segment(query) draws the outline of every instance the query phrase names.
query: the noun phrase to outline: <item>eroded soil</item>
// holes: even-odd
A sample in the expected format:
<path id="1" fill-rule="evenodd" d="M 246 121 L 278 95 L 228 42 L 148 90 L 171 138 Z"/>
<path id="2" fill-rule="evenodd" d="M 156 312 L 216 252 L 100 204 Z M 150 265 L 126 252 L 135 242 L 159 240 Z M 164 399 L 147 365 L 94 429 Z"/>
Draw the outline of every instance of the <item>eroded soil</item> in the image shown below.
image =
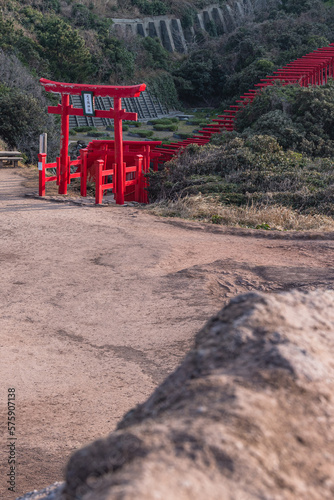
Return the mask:
<path id="1" fill-rule="evenodd" d="M 7 500 L 62 479 L 62 470 L 71 452 L 97 438 L 108 434 L 126 411 L 146 398 L 159 383 L 175 368 L 191 345 L 194 335 L 207 319 L 236 294 L 256 290 L 269 291 L 294 289 L 334 288 L 334 234 L 286 233 L 231 229 L 173 219 L 158 218 L 133 207 L 91 207 L 26 198 L 24 194 L 32 188 L 23 187 L 19 169 L 0 169 L 0 262 L 1 296 L 0 343 L 1 353 L 0 376 L 0 425 L 2 438 L 0 449 L 0 497 Z M 7 391 L 10 386 L 16 388 L 17 461 L 16 494 L 7 491 Z"/>

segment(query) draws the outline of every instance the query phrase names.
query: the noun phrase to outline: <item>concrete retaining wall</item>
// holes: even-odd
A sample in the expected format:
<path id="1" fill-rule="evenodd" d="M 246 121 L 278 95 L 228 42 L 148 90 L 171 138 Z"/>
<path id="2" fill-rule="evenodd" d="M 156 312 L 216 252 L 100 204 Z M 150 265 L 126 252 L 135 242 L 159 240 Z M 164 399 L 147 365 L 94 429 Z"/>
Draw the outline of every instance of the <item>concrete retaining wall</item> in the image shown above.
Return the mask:
<path id="1" fill-rule="evenodd" d="M 149 36 L 159 38 L 164 48 L 170 52 L 175 52 L 186 53 L 188 49 L 188 44 L 192 42 L 197 31 L 201 30 L 211 32 L 213 24 L 217 28 L 219 33 L 228 33 L 232 31 L 243 22 L 246 17 L 252 17 L 257 10 L 261 10 L 275 4 L 279 4 L 281 0 L 227 0 L 225 5 L 212 4 L 197 14 L 194 26 L 184 30 L 179 19 L 169 16 L 160 16 L 131 19 L 113 19 L 114 24 L 113 29 L 121 36 L 134 36 L 139 35 L 145 37 Z"/>

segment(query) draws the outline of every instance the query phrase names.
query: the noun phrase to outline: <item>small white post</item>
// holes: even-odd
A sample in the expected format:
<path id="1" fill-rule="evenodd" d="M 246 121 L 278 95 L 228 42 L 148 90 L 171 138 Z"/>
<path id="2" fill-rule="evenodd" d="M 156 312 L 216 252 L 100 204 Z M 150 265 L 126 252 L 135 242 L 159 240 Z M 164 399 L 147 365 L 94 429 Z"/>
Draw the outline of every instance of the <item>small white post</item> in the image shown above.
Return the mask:
<path id="1" fill-rule="evenodd" d="M 42 133 L 39 138 L 39 153 L 42 153 L 47 154 L 47 133 Z"/>

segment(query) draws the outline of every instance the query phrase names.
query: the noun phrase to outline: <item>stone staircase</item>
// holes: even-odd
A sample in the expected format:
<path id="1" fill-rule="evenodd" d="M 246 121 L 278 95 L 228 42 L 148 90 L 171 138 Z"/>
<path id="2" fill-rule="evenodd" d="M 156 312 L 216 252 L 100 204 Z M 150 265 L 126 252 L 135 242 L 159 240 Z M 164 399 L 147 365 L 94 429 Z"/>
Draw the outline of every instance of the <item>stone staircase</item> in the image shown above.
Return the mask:
<path id="1" fill-rule="evenodd" d="M 129 112 L 134 112 L 138 114 L 138 119 L 143 121 L 160 117 L 166 115 L 171 111 L 164 105 L 152 94 L 146 90 L 139 97 L 133 98 L 122 98 L 122 106 Z M 92 126 L 99 127 L 112 125 L 114 121 L 109 118 L 100 118 L 85 116 L 70 116 L 70 128 L 85 126 Z M 107 97 L 95 97 L 95 109 L 108 110 L 113 107 L 113 98 Z M 76 108 L 82 108 L 81 96 L 75 95 L 70 97 L 70 103 Z"/>

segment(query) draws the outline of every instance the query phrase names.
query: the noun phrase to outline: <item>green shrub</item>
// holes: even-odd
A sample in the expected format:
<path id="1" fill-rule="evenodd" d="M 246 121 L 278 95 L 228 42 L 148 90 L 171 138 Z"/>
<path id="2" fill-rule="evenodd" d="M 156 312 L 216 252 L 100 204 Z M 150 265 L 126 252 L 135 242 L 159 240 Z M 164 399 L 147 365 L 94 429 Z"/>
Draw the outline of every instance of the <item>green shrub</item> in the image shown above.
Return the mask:
<path id="1" fill-rule="evenodd" d="M 195 22 L 197 14 L 197 12 L 195 8 L 189 5 L 186 4 L 182 6 L 181 19 L 181 24 L 183 28 L 184 30 L 193 26 Z"/>
<path id="2" fill-rule="evenodd" d="M 196 125 L 194 126 L 198 125 L 203 126 L 203 123 L 205 123 L 205 125 L 209 122 L 207 121 L 204 122 L 202 118 L 195 118 L 190 120 L 186 123 L 190 125 Z"/>
<path id="3" fill-rule="evenodd" d="M 143 62 L 143 66 L 150 68 L 167 70 L 168 68 L 169 54 L 166 49 L 164 49 L 160 42 L 161 41 L 157 38 L 146 37 L 141 40 L 141 44 L 145 51 L 145 57 Z"/>
<path id="4" fill-rule="evenodd" d="M 275 138 L 268 136 L 253 136 L 246 138 L 226 133 L 221 145 L 208 145 L 201 147 L 195 144 L 188 146 L 182 155 L 174 158 L 166 164 L 166 168 L 162 171 L 149 174 L 150 181 L 149 194 L 151 201 L 166 199 L 175 200 L 189 195 L 206 194 L 218 195 L 221 203 L 238 206 L 255 204 L 282 205 L 297 210 L 301 213 L 316 213 L 334 216 L 334 160 L 321 158 L 314 159 L 292 151 L 284 151 Z"/>
<path id="5" fill-rule="evenodd" d="M 153 126 L 154 130 L 159 131 L 169 131 L 174 132 L 178 130 L 178 125 L 176 124 L 157 124 Z"/>
<path id="6" fill-rule="evenodd" d="M 181 139 L 187 139 L 192 137 L 193 135 L 191 134 L 178 132 L 176 135 Z"/>
<path id="7" fill-rule="evenodd" d="M 82 132 L 97 131 L 97 128 L 93 126 L 82 126 L 80 127 L 75 127 L 71 130 L 74 130 L 76 132 Z"/>
<path id="8" fill-rule="evenodd" d="M 104 82 L 108 81 L 112 78 L 114 82 L 125 83 L 125 82 L 134 78 L 135 66 L 135 54 L 125 46 L 125 42 L 116 38 L 110 34 L 110 29 L 104 30 L 99 30 L 99 48 L 98 46 L 99 53 L 97 58 L 95 58 L 95 68 L 97 80 Z"/>
<path id="9" fill-rule="evenodd" d="M 166 71 L 161 70 L 156 72 L 153 76 L 148 76 L 146 80 L 148 88 L 153 95 L 163 104 L 169 109 L 177 109 L 180 105 L 178 95 L 175 84 L 174 79 L 172 75 Z"/>
<path id="10" fill-rule="evenodd" d="M 106 132 L 89 132 L 88 131 L 87 136 L 91 137 L 100 138 L 105 138 L 105 137 L 109 138 L 110 136 L 111 135 L 104 133 Z"/>
<path id="11" fill-rule="evenodd" d="M 213 216 L 212 214 L 211 220 L 213 224 L 221 224 L 223 220 L 223 217 L 219 215 L 215 214 Z"/>
<path id="12" fill-rule="evenodd" d="M 171 121 L 173 120 L 169 118 L 163 118 L 159 119 L 151 120 L 147 123 L 154 125 L 159 124 L 170 125 L 174 122 Z"/>
<path id="13" fill-rule="evenodd" d="M 149 138 L 153 136 L 153 131 L 138 130 L 134 133 L 137 135 L 142 138 Z"/>
<path id="14" fill-rule="evenodd" d="M 267 134 L 273 136 L 284 149 L 291 149 L 308 155 L 325 157 L 334 156 L 334 81 L 330 80 L 327 85 L 316 87 L 301 87 L 297 85 L 282 86 L 278 84 L 267 88 L 258 95 L 251 105 L 246 106 L 237 116 L 236 123 L 237 130 L 248 135 L 257 134 Z"/>
<path id="15" fill-rule="evenodd" d="M 165 15 L 168 11 L 167 7 L 162 1 L 158 0 L 152 0 L 151 2 L 147 0 L 132 0 L 132 4 L 138 7 L 139 10 L 142 14 L 151 16 L 160 15 Z"/>
<path id="16" fill-rule="evenodd" d="M 130 125 L 128 126 L 133 127 L 140 128 L 142 125 L 142 123 L 140 122 L 129 120 L 124 120 L 123 123 L 123 125 Z"/>
<path id="17" fill-rule="evenodd" d="M 5 85 L 0 85 L 0 112 L 1 116 L 0 127 L 0 137 L 12 148 L 16 148 L 25 154 L 29 162 L 35 161 L 38 153 L 38 138 L 41 133 L 47 131 L 49 136 L 49 146 L 50 158 L 53 153 L 53 143 L 58 134 L 55 129 L 55 121 L 47 114 L 47 110 L 45 104 L 39 97 L 35 96 L 31 93 L 27 93 L 19 89 L 6 87 Z"/>

